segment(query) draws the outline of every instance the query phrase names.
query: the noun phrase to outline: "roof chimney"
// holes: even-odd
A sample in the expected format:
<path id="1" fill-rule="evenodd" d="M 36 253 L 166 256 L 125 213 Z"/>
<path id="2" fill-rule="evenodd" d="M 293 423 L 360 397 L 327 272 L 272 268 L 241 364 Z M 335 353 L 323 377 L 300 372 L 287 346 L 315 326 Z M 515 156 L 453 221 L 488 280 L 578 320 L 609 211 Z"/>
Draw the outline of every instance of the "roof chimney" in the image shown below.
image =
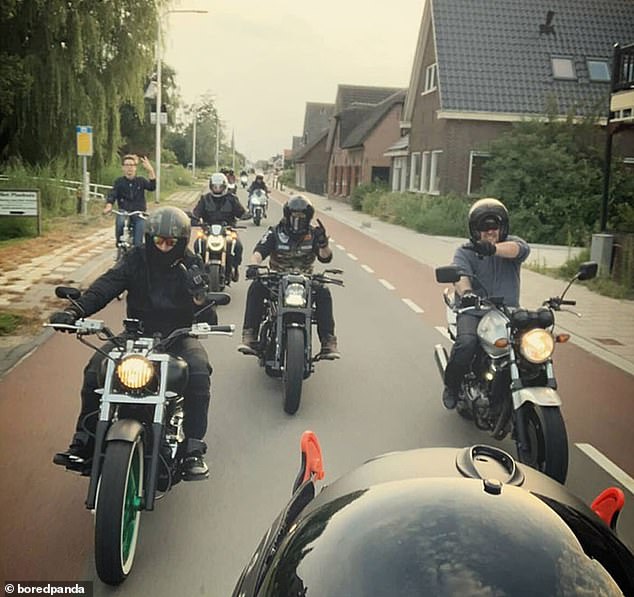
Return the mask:
<path id="1" fill-rule="evenodd" d="M 552 23 L 555 15 L 555 11 L 549 10 L 546 16 L 546 22 L 543 24 L 541 24 L 539 30 L 540 36 L 543 34 L 550 34 L 555 35 L 555 31 L 554 26 Z"/>

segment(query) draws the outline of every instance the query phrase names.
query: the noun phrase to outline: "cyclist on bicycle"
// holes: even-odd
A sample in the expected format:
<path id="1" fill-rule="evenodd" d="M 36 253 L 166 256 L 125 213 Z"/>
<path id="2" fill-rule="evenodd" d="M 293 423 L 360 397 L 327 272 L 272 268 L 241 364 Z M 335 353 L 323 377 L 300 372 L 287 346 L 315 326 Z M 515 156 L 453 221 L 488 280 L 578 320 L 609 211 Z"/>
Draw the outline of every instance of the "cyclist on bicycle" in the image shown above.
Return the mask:
<path id="1" fill-rule="evenodd" d="M 156 175 L 150 162 L 144 155 L 139 159 L 148 173 L 150 180 L 136 175 L 138 159 L 136 155 L 129 154 L 124 156 L 122 160 L 123 176 L 116 179 L 110 192 L 103 213 L 107 214 L 111 212 L 116 200 L 119 210 L 128 212 L 148 210 L 144 191 L 154 191 L 156 187 Z M 132 229 L 133 244 L 138 247 L 144 243 L 144 221 L 138 214 L 129 218 Z M 115 231 L 117 242 L 120 238 L 123 232 L 125 216 L 117 215 Z"/>

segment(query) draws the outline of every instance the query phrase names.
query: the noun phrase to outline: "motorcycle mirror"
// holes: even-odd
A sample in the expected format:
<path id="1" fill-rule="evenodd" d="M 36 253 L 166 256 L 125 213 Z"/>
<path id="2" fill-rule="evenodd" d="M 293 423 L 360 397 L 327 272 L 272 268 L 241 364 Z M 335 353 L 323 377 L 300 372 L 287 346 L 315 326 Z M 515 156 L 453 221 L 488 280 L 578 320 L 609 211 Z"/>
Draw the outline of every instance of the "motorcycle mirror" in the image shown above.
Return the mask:
<path id="1" fill-rule="evenodd" d="M 440 283 L 454 283 L 460 280 L 461 274 L 460 269 L 456 266 L 450 265 L 436 268 L 435 271 L 436 281 Z"/>
<path id="2" fill-rule="evenodd" d="M 73 300 L 77 300 L 81 294 L 80 290 L 73 287 L 58 286 L 55 290 L 55 293 L 58 298 L 68 299 Z"/>
<path id="3" fill-rule="evenodd" d="M 596 276 L 598 269 L 598 264 L 593 261 L 588 261 L 580 264 L 577 276 L 577 279 L 582 281 L 592 279 Z"/>
<path id="4" fill-rule="evenodd" d="M 212 293 L 207 293 L 206 298 L 207 302 L 212 302 L 216 304 L 221 306 L 229 304 L 231 300 L 230 294 L 219 292 L 214 292 Z"/>

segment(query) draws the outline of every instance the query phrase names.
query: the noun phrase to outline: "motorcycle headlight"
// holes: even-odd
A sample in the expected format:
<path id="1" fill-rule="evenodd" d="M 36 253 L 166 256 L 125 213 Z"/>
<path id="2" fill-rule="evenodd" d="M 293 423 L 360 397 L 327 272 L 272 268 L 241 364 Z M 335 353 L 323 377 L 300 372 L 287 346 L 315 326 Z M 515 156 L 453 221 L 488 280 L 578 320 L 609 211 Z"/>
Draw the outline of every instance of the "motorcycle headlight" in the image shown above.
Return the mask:
<path id="1" fill-rule="evenodd" d="M 209 236 L 207 244 L 210 251 L 220 251 L 224 249 L 225 244 L 225 240 L 223 237 Z"/>
<path id="2" fill-rule="evenodd" d="M 535 328 L 523 334 L 520 341 L 520 351 L 524 358 L 530 362 L 536 364 L 542 363 L 550 358 L 554 351 L 554 339 L 551 333 L 541 328 Z"/>
<path id="3" fill-rule="evenodd" d="M 136 391 L 142 390 L 146 388 L 154 378 L 155 372 L 152 362 L 140 355 L 133 355 L 123 358 L 116 368 L 116 375 L 122 386 L 129 390 Z"/>
<path id="4" fill-rule="evenodd" d="M 284 302 L 286 306 L 295 307 L 305 307 L 306 305 L 304 286 L 300 284 L 296 283 L 292 283 L 287 286 L 285 291 Z"/>

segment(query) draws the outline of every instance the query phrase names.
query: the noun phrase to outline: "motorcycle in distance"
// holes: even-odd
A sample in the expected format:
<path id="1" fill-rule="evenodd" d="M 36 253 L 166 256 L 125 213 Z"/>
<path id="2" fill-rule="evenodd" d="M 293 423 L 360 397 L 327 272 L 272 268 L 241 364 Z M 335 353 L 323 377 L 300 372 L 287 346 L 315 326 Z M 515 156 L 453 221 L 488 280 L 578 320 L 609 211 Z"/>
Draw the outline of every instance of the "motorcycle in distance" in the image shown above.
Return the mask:
<path id="1" fill-rule="evenodd" d="M 237 186 L 235 182 L 231 182 L 233 183 L 229 183 L 227 187 L 227 191 L 232 194 L 237 195 Z"/>
<path id="2" fill-rule="evenodd" d="M 255 225 L 259 226 L 263 217 L 267 217 L 268 197 L 264 190 L 260 189 L 255 189 L 252 193 L 249 198 L 250 214 Z"/>
<path id="3" fill-rule="evenodd" d="M 192 217 L 192 226 L 200 228 L 194 241 L 194 252 L 202 258 L 208 279 L 209 289 L 213 292 L 222 292 L 232 281 L 232 264 L 235 251 L 235 241 L 238 237 L 237 229 L 247 229 L 242 225 L 230 226 L 224 222 L 220 224 L 205 224 Z"/>
<path id="4" fill-rule="evenodd" d="M 130 573 L 134 561 L 140 524 L 140 512 L 153 510 L 157 501 L 165 496 L 181 479 L 181 465 L 185 449 L 183 395 L 188 379 L 188 365 L 182 358 L 169 355 L 167 350 L 174 341 L 185 336 L 201 338 L 219 334 L 232 335 L 235 326 L 195 323 L 189 328 L 177 329 L 164 339 L 143 334 L 142 322 L 135 319 L 124 319 L 124 335 L 117 338 L 102 320 L 80 319 L 74 324 L 44 324 L 58 331 L 75 332 L 78 340 L 106 357 L 100 380 L 101 389 L 97 390 L 101 397 L 95 436 L 91 470 L 74 470 L 90 478 L 85 506 L 95 514 L 95 560 L 98 576 L 105 584 L 116 585 L 122 583 Z M 198 312 L 196 316 L 214 305 L 227 305 L 231 297 L 223 292 L 207 295 L 209 304 Z M 73 303 L 80 295 L 79 290 L 69 287 L 57 287 L 56 295 Z M 85 339 L 90 335 L 115 342 L 108 354 Z"/>
<path id="5" fill-rule="evenodd" d="M 290 415 L 295 414 L 300 405 L 303 380 L 307 379 L 314 371 L 314 363 L 320 360 L 332 360 L 336 357 L 320 354 L 312 355 L 312 325 L 316 324 L 313 288 L 318 285 L 327 284 L 344 285 L 342 280 L 328 276 L 327 274 L 341 275 L 344 271 L 334 268 L 316 274 L 279 272 L 270 270 L 267 266 L 258 266 L 255 276 L 269 291 L 269 297 L 265 298 L 264 318 L 259 330 L 257 346 L 253 350 L 242 346 L 241 353 L 256 356 L 268 376 L 282 378 L 284 400 L 283 405 L 284 411 Z"/>
<path id="6" fill-rule="evenodd" d="M 146 219 L 148 215 L 146 212 L 140 211 L 126 212 L 128 211 L 121 211 L 113 209 L 111 213 L 124 217 L 124 223 L 122 233 L 117 242 L 117 251 L 115 259 L 115 262 L 119 262 L 123 257 L 133 246 L 132 216 L 138 215 L 141 219 Z"/>
<path id="7" fill-rule="evenodd" d="M 478 348 L 468 371 L 461 384 L 456 411 L 465 418 L 471 419 L 478 428 L 489 432 L 494 439 L 501 440 L 510 433 L 515 442 L 519 461 L 540 471 L 561 483 L 565 483 L 568 466 L 568 446 L 566 429 L 560 408 L 563 403 L 558 393 L 552 358 L 556 343 L 567 342 L 570 336 L 563 333 L 555 333 L 555 312 L 565 310 L 580 315 L 562 306 L 576 305 L 575 300 L 565 300 L 564 296 L 575 280 L 587 280 L 596 276 L 597 265 L 594 261 L 581 264 L 577 273 L 570 281 L 561 296 L 549 298 L 536 310 L 507 307 L 499 297 L 480 298 L 475 305 L 460 308 L 450 290 L 445 288 L 444 299 L 446 304 L 449 336 L 454 342 L 457 334 L 456 319 L 457 314 L 478 309 L 483 314 L 477 326 Z M 436 280 L 440 283 L 455 283 L 465 274 L 455 265 L 436 268 Z M 443 380 L 448 357 L 445 347 L 439 344 L 434 347 L 435 359 Z"/>
<path id="8" fill-rule="evenodd" d="M 240 176 L 240 182 L 242 186 L 243 189 L 247 187 L 248 183 L 248 176 L 245 174 L 244 174 Z"/>

